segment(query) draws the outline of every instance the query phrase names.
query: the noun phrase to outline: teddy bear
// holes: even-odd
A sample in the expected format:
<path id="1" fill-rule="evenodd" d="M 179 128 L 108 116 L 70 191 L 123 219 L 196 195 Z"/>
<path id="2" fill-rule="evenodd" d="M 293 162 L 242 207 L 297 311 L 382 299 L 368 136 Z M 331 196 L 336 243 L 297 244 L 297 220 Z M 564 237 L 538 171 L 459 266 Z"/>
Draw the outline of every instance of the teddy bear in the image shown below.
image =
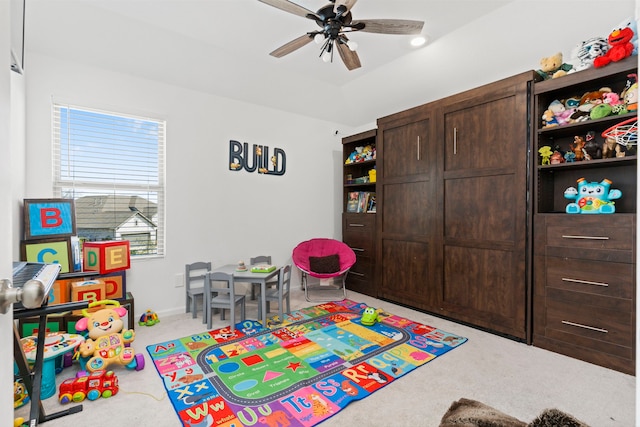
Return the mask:
<path id="1" fill-rule="evenodd" d="M 120 306 L 117 301 L 107 300 L 92 302 L 88 307 L 105 306 L 98 311 L 90 312 L 86 309 L 82 310 L 83 318 L 77 321 L 75 328 L 79 332 L 88 330 L 88 338 L 77 348 L 87 371 L 92 372 L 103 369 L 113 363 L 124 365 L 131 369 L 141 370 L 144 366 L 144 355 L 136 354 L 129 344 L 135 339 L 135 331 L 124 329 L 124 323 L 122 319 L 127 313 L 126 308 Z"/>
<path id="2" fill-rule="evenodd" d="M 545 80 L 560 77 L 565 75 L 573 68 L 571 64 L 563 63 L 563 56 L 561 52 L 555 54 L 548 57 L 543 57 L 540 61 L 540 69 L 535 71 Z"/>
<path id="3" fill-rule="evenodd" d="M 634 37 L 634 30 L 629 26 L 625 27 L 618 27 L 612 30 L 607 39 L 609 46 L 607 52 L 594 59 L 594 67 L 598 68 L 603 67 L 612 62 L 617 62 L 627 57 L 631 56 L 634 50 L 634 44 L 631 42 Z"/>

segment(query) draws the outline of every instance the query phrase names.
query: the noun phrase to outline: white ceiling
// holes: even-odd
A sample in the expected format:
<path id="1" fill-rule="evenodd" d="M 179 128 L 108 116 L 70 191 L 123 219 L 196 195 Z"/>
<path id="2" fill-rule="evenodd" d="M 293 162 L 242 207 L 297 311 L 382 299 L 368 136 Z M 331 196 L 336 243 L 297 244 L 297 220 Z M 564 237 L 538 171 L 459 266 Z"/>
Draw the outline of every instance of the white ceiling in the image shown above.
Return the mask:
<path id="1" fill-rule="evenodd" d="M 349 37 L 359 44 L 358 52 L 363 67 L 349 72 L 336 55 L 333 63 L 324 63 L 319 57 L 320 46 L 311 43 L 280 59 L 269 56 L 269 52 L 293 39 L 319 27 L 312 21 L 280 10 L 255 0 L 26 0 L 25 72 L 29 69 L 28 54 L 34 52 L 129 74 L 218 95 L 303 114 L 352 126 L 359 126 L 387 113 L 363 97 L 363 104 L 349 98 L 366 78 L 368 90 L 380 90 L 390 85 L 389 76 L 395 76 L 417 52 L 409 46 L 410 36 L 355 33 Z M 425 20 L 423 34 L 429 37 L 430 44 L 420 49 L 427 49 L 444 36 L 515 0 L 359 0 L 352 9 L 353 20 L 386 18 Z M 314 11 L 325 5 L 327 0 L 294 0 L 297 4 Z M 404 96 L 391 90 L 384 97 Z"/>

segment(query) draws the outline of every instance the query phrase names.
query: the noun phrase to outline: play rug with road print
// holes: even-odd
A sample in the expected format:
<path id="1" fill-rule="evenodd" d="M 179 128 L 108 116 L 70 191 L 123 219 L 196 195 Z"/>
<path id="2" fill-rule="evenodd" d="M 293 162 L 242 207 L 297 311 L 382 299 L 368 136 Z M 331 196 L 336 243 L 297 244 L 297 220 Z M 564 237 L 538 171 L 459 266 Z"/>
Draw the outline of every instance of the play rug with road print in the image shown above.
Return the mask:
<path id="1" fill-rule="evenodd" d="M 238 323 L 234 332 L 227 328 L 214 330 L 148 346 L 147 350 L 164 384 L 179 419 L 186 427 L 234 426 L 269 427 L 292 426 L 313 426 L 334 415 L 353 401 L 363 399 L 391 382 L 464 343 L 468 339 L 379 310 L 378 319 L 368 326 L 360 322 L 367 305 L 349 300 L 344 300 L 317 305 L 292 312 L 280 321 L 277 316 L 270 318 L 266 328 L 256 321 L 248 320 Z"/>

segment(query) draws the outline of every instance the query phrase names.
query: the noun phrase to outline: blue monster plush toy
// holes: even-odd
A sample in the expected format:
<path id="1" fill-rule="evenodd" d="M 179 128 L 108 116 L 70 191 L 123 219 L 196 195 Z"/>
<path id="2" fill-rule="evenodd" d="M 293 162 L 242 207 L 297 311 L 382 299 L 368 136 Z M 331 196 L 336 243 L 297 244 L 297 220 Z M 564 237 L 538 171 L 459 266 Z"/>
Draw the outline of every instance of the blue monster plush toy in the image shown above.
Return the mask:
<path id="1" fill-rule="evenodd" d="M 566 213 L 571 214 L 611 214 L 615 212 L 615 208 L 613 200 L 618 199 L 622 196 L 622 192 L 617 189 L 610 189 L 612 182 L 605 178 L 601 183 L 593 182 L 587 182 L 585 178 L 581 178 L 577 180 L 578 188 L 570 187 L 565 190 L 564 194 L 564 198 L 576 200 L 566 206 Z"/>

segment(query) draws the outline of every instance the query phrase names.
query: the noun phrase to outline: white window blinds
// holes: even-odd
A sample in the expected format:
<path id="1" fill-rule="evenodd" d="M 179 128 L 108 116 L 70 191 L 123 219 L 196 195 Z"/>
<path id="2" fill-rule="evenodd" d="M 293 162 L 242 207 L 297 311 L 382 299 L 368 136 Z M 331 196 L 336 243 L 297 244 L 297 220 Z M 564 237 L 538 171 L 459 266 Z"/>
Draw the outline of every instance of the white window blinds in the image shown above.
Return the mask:
<path id="1" fill-rule="evenodd" d="M 130 240 L 131 256 L 164 255 L 165 215 L 165 122 L 158 120 L 65 105 L 53 104 L 53 172 L 54 196 L 75 199 L 77 233 L 81 241 Z"/>

